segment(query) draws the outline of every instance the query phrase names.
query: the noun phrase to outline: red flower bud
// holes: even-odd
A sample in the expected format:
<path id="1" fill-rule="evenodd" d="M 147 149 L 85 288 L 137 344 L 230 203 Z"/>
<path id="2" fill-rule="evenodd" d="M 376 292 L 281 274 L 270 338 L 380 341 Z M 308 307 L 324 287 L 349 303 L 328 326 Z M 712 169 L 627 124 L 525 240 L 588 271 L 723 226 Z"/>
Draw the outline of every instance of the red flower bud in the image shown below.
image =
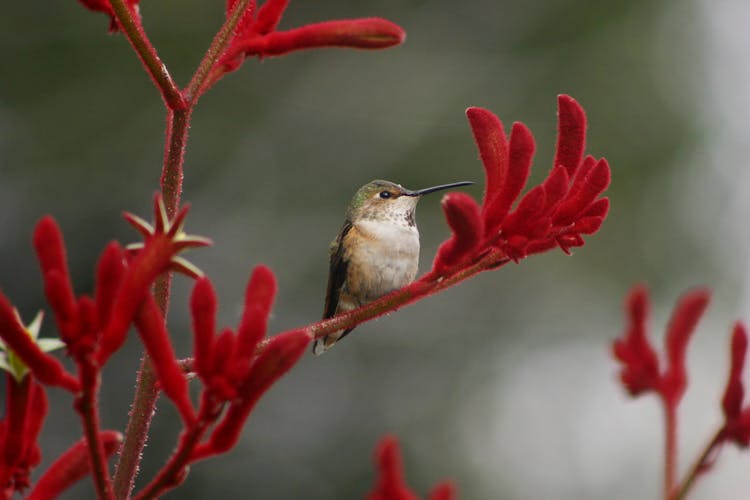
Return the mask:
<path id="1" fill-rule="evenodd" d="M 81 439 L 56 459 L 45 473 L 40 478 L 27 500 L 51 500 L 58 497 L 67 489 L 91 472 L 87 439 Z M 118 449 L 122 439 L 121 433 L 114 431 L 102 431 L 98 436 L 103 445 L 105 456 L 109 457 Z"/>
<path id="2" fill-rule="evenodd" d="M 54 357 L 42 351 L 39 347 L 27 333 L 15 314 L 13 308 L 4 295 L 0 291 L 0 336 L 8 347 L 23 361 L 36 378 L 44 384 L 58 386 L 72 392 L 76 392 L 80 389 L 77 379 L 67 372 L 61 363 Z"/>
<path id="3" fill-rule="evenodd" d="M 632 396 L 638 395 L 645 391 L 658 389 L 659 383 L 659 361 L 651 343 L 647 337 L 647 327 L 646 323 L 649 313 L 649 303 L 646 289 L 640 285 L 632 289 L 626 299 L 626 315 L 627 325 L 622 337 L 614 341 L 612 347 L 614 356 L 622 363 L 620 377 L 623 384 Z"/>
<path id="4" fill-rule="evenodd" d="M 239 438 L 244 423 L 257 402 L 266 391 L 300 359 L 311 339 L 305 330 L 294 330 L 276 336 L 271 339 L 266 347 L 253 363 L 244 382 L 238 392 L 238 400 L 232 403 L 221 421 L 214 430 L 210 438 L 210 449 L 202 449 L 199 454 L 203 456 L 213 453 L 222 453 L 234 446 Z"/>
<path id="5" fill-rule="evenodd" d="M 111 242 L 104 250 L 97 264 L 96 273 L 95 300 L 97 307 L 97 312 L 100 323 L 105 323 L 111 314 L 117 291 L 125 271 L 124 255 L 121 246 L 116 242 Z M 101 328 L 105 324 L 100 324 Z"/>
<path id="6" fill-rule="evenodd" d="M 581 162 L 583 156 L 585 145 L 586 116 L 581 106 L 571 97 L 567 95 L 558 95 L 558 134 L 555 157 L 553 167 L 563 166 L 569 175 L 573 175 Z"/>
<path id="7" fill-rule="evenodd" d="M 682 296 L 677 304 L 667 327 L 667 332 L 665 340 L 665 345 L 667 357 L 667 366 L 663 377 L 663 385 L 662 389 L 665 399 L 674 402 L 678 402 L 684 393 L 687 383 L 687 374 L 685 364 L 686 349 L 691 336 L 709 301 L 710 295 L 708 289 L 697 289 Z"/>
<path id="8" fill-rule="evenodd" d="M 480 209 L 473 198 L 465 193 L 454 192 L 446 195 L 441 202 L 447 221 L 453 232 L 452 237 L 440 246 L 434 261 L 433 270 L 439 272 L 456 264 L 476 250 L 483 236 L 483 222 L 480 213 Z"/>
<path id="9" fill-rule="evenodd" d="M 428 500 L 456 500 L 458 497 L 455 485 L 450 481 L 444 481 L 435 487 L 428 496 Z"/>
<path id="10" fill-rule="evenodd" d="M 267 266 L 258 266 L 254 270 L 246 288 L 245 301 L 243 313 L 238 329 L 238 339 L 235 359 L 248 359 L 254 354 L 256 346 L 266 334 L 268 317 L 270 313 L 277 290 L 277 284 L 273 273 Z"/>
<path id="11" fill-rule="evenodd" d="M 216 318 L 217 302 L 215 293 L 210 281 L 206 278 L 201 278 L 196 283 L 192 292 L 190 306 L 193 323 L 194 341 L 194 369 L 205 381 L 211 372 L 214 352 L 216 324 Z"/>
<path id="12" fill-rule="evenodd" d="M 367 496 L 367 500 L 417 500 L 417 496 L 409 489 L 405 482 L 403 475 L 403 468 L 401 456 L 397 440 L 392 436 L 386 436 L 380 442 L 377 447 L 375 454 L 376 463 L 379 469 L 379 476 L 373 491 Z"/>
<path id="13" fill-rule="evenodd" d="M 260 34 L 266 34 L 275 30 L 290 0 L 268 0 L 259 8 L 256 21 L 253 29 Z"/>
<path id="14" fill-rule="evenodd" d="M 225 57 L 230 60 L 243 53 L 247 56 L 277 56 L 304 49 L 327 47 L 341 47 L 365 49 L 377 49 L 390 47 L 402 43 L 405 38 L 405 32 L 397 25 L 382 18 L 364 18 L 349 20 L 338 20 L 316 23 L 285 31 L 274 31 L 266 35 L 249 37 L 234 44 L 227 52 Z"/>
<path id="15" fill-rule="evenodd" d="M 135 323 L 143 343 L 151 359 L 163 391 L 174 403 L 186 424 L 192 423 L 196 417 L 190 398 L 187 380 L 183 371 L 178 363 L 173 350 L 161 311 L 153 298 L 149 295 L 139 309 L 135 317 Z"/>
<path id="16" fill-rule="evenodd" d="M 730 364 L 730 370 L 725 391 L 722 401 L 722 406 L 725 418 L 727 421 L 739 418 L 744 397 L 744 388 L 742 380 L 742 376 L 748 344 L 747 334 L 744 325 L 738 321 L 734 327 L 731 341 Z"/>

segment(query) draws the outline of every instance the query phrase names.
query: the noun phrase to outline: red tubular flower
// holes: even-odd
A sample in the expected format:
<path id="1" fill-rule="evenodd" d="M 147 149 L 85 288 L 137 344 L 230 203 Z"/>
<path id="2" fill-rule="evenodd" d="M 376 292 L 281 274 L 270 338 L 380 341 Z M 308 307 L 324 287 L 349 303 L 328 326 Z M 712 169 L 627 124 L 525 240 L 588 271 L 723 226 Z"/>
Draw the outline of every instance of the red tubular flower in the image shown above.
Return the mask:
<path id="1" fill-rule="evenodd" d="M 731 343 L 730 362 L 730 370 L 722 402 L 722 407 L 725 421 L 722 433 L 722 438 L 735 442 L 738 446 L 747 447 L 750 443 L 750 407 L 742 409 L 745 392 L 742 377 L 748 345 L 748 341 L 746 329 L 742 323 L 738 322 L 734 326 Z"/>
<path id="2" fill-rule="evenodd" d="M 27 376 L 18 381 L 7 373 L 6 378 L 7 382 L 6 407 L 5 416 L 0 426 L 0 488 L 10 492 L 23 490 L 29 486 L 29 475 L 32 468 L 39 464 L 41 456 L 37 443 L 37 439 L 48 411 L 48 403 L 43 387 L 36 383 L 33 378 Z"/>
<path id="3" fill-rule="evenodd" d="M 125 340 L 128 328 L 134 317 L 141 303 L 147 297 L 151 285 L 158 275 L 168 270 L 181 272 L 197 278 L 201 275 L 200 271 L 187 261 L 177 256 L 179 252 L 189 248 L 210 245 L 210 240 L 200 237 L 187 235 L 182 231 L 188 207 L 183 207 L 171 221 L 168 217 L 161 196 L 156 196 L 154 203 L 154 217 L 155 221 L 153 226 L 135 215 L 126 213 L 124 218 L 145 237 L 145 242 L 129 246 L 130 249 L 139 251 L 122 277 L 113 302 L 112 313 L 102 333 L 97 358 L 99 365 L 103 365 L 107 360 L 122 344 Z"/>
<path id="4" fill-rule="evenodd" d="M 379 475 L 373 491 L 367 496 L 367 500 L 417 500 L 418 497 L 406 485 L 403 473 L 403 467 L 401 455 L 398 443 L 395 437 L 391 436 L 386 436 L 378 444 L 375 454 L 375 460 L 379 470 Z"/>
<path id="5" fill-rule="evenodd" d="M 449 225 L 454 233 L 450 239 L 441 244 L 434 261 L 448 268 L 460 262 L 466 257 L 472 255 L 476 248 L 480 243 L 483 237 L 483 221 L 480 213 L 480 209 L 472 197 L 464 193 L 454 192 L 446 195 L 441 202 Z"/>
<path id="6" fill-rule="evenodd" d="M 254 270 L 246 288 L 245 301 L 243 313 L 238 329 L 238 342 L 235 359 L 248 358 L 254 354 L 256 346 L 265 336 L 267 328 L 267 323 L 277 290 L 277 284 L 273 273 L 267 266 L 258 266 Z"/>
<path id="7" fill-rule="evenodd" d="M 149 295 L 144 301 L 136 314 L 135 323 L 143 343 L 151 359 L 163 391 L 174 403 L 186 424 L 193 422 L 196 417 L 190 398 L 187 380 L 183 371 L 179 365 L 172 347 L 162 314 L 154 299 Z"/>
<path id="8" fill-rule="evenodd" d="M 458 497 L 455 485 L 449 481 L 445 481 L 434 488 L 428 497 L 428 500 L 456 500 Z"/>
<path id="9" fill-rule="evenodd" d="M 511 131 L 510 140 L 506 139 L 502 124 L 495 114 L 481 108 L 468 108 L 467 114 L 486 173 L 486 186 L 481 211 L 481 225 L 472 214 L 459 222 L 456 215 L 456 200 L 446 201 L 444 207 L 453 231 L 451 243 L 439 251 L 433 265 L 433 273 L 444 274 L 475 261 L 493 249 L 498 250 L 508 258 L 517 261 L 531 254 L 548 250 L 557 246 L 567 253 L 571 247 L 581 246 L 585 243 L 581 235 L 597 233 L 608 211 L 609 203 L 607 198 L 599 198 L 610 183 L 610 169 L 605 159 L 596 160 L 592 157 L 582 158 L 585 144 L 585 114 L 579 104 L 569 96 L 561 95 L 558 99 L 558 135 L 554 166 L 544 182 L 528 191 L 513 208 L 528 179 L 535 146 L 533 136 L 523 124 L 515 122 Z M 474 242 L 476 227 L 483 227 L 483 237 L 480 243 Z M 455 247 L 462 248 L 461 252 L 447 251 Z M 464 211 L 470 210 L 464 200 Z M 468 238 L 462 245 L 458 243 Z"/>
<path id="10" fill-rule="evenodd" d="M 666 370 L 662 377 L 662 389 L 664 396 L 672 401 L 679 401 L 684 393 L 687 383 L 687 375 L 685 365 L 686 348 L 692 334 L 699 320 L 703 314 L 709 302 L 710 295 L 707 289 L 698 289 L 685 294 L 678 303 L 668 324 L 665 342 L 667 357 L 667 365 Z"/>
<path id="11" fill-rule="evenodd" d="M 41 477 L 26 500 L 51 500 L 56 498 L 75 483 L 91 472 L 87 441 L 82 438 L 56 459 L 49 468 Z M 105 455 L 109 457 L 117 450 L 122 440 L 122 435 L 115 431 L 102 431 L 99 435 L 99 440 L 103 443 Z"/>
<path id="12" fill-rule="evenodd" d="M 238 388 L 237 397 L 231 404 L 222 419 L 212 432 L 209 441 L 195 450 L 192 460 L 202 459 L 217 454 L 224 453 L 233 447 L 239 439 L 242 428 L 249 415 L 262 395 L 269 390 L 275 382 L 295 365 L 307 348 L 310 338 L 304 330 L 293 330 L 273 337 L 263 351 L 252 363 L 245 379 Z"/>
<path id="13" fill-rule="evenodd" d="M 97 315 L 101 323 L 102 322 L 111 316 L 116 296 L 116 293 L 126 269 L 123 250 L 117 242 L 112 242 L 106 247 L 97 264 L 96 273 L 95 300 L 97 307 Z M 106 326 L 101 324 L 100 327 Z"/>
<path id="14" fill-rule="evenodd" d="M 210 281 L 206 278 L 200 278 L 196 283 L 192 292 L 190 305 L 194 336 L 194 370 L 203 380 L 207 380 L 211 372 L 214 355 L 217 302 L 215 293 Z"/>
<path id="15" fill-rule="evenodd" d="M 646 323 L 649 313 L 649 303 L 646 289 L 640 285 L 631 290 L 626 300 L 626 316 L 628 324 L 622 337 L 613 342 L 612 349 L 615 358 L 622 363 L 620 377 L 623 384 L 632 396 L 638 395 L 645 391 L 656 390 L 660 385 L 659 361 L 655 351 L 647 336 L 647 328 Z"/>
<path id="16" fill-rule="evenodd" d="M 66 371 L 62 364 L 53 356 L 44 352 L 34 340 L 29 336 L 24 327 L 20 322 L 7 298 L 0 291 L 0 336 L 7 345 L 25 364 L 37 379 L 45 384 L 61 387 L 71 392 L 78 392 L 79 384 L 76 378 Z"/>
<path id="17" fill-rule="evenodd" d="M 347 20 L 334 20 L 311 24 L 284 31 L 277 31 L 276 28 L 288 4 L 288 0 L 269 0 L 262 5 L 254 16 L 254 2 L 250 2 L 239 24 L 234 37 L 217 65 L 217 79 L 220 75 L 237 69 L 247 57 L 257 56 L 262 57 L 283 55 L 298 50 L 323 47 L 343 47 L 365 49 L 377 49 L 390 47 L 402 43 L 405 38 L 404 30 L 392 22 L 379 18 L 366 18 Z M 236 0 L 228 0 L 227 16 L 236 4 Z"/>

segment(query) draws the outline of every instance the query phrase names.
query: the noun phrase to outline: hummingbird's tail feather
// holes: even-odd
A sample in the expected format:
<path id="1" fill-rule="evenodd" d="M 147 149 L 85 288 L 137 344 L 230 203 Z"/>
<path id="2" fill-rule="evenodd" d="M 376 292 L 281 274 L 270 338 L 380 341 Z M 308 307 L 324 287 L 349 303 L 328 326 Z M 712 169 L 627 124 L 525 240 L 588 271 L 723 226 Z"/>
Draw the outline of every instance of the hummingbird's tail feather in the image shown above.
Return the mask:
<path id="1" fill-rule="evenodd" d="M 314 341 L 312 348 L 312 352 L 315 356 L 319 356 L 328 350 L 336 343 L 342 339 L 351 332 L 355 328 L 351 328 L 341 331 L 335 332 L 324 337 L 318 338 Z"/>

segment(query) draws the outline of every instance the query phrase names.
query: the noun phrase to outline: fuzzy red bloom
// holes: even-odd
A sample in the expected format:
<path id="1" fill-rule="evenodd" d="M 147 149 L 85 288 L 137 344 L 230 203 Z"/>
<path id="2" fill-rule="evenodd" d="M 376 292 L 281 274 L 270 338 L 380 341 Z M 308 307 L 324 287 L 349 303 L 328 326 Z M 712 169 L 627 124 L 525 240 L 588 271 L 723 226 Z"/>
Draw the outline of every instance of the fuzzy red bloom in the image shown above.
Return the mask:
<path id="1" fill-rule="evenodd" d="M 730 362 L 730 370 L 722 402 L 722 407 L 725 421 L 722 433 L 724 439 L 732 441 L 739 446 L 746 447 L 750 444 L 750 407 L 742 408 L 745 392 L 742 377 L 748 345 L 748 339 L 746 329 L 742 323 L 737 322 L 734 327 L 731 341 Z"/>
<path id="2" fill-rule="evenodd" d="M 386 436 L 380 442 L 377 447 L 375 454 L 375 460 L 379 470 L 379 475 L 373 491 L 367 496 L 367 500 L 417 500 L 418 497 L 409 489 L 405 482 L 401 455 L 398 443 L 395 437 L 391 436 Z"/>
<path id="3" fill-rule="evenodd" d="M 72 446 L 55 460 L 41 477 L 26 500 L 50 500 L 56 498 L 75 483 L 89 474 L 91 470 L 87 443 L 85 439 L 81 439 Z M 122 440 L 122 435 L 115 431 L 102 431 L 98 437 L 103 444 L 105 454 L 108 458 L 117 450 Z"/>
<path id="4" fill-rule="evenodd" d="M 38 380 L 45 384 L 61 387 L 71 392 L 77 392 L 79 388 L 78 380 L 64 369 L 62 364 L 53 356 L 43 351 L 35 341 L 30 337 L 14 312 L 13 308 L 4 295 L 0 291 L 0 337 L 5 343 L 24 363 Z"/>
<path id="5" fill-rule="evenodd" d="M 744 325 L 738 322 L 734 327 L 731 341 L 730 362 L 730 369 L 726 387 L 722 401 L 722 406 L 725 417 L 728 420 L 737 418 L 740 416 L 742 404 L 744 397 L 744 388 L 742 380 L 742 376 L 748 344 L 747 334 Z"/>
<path id="6" fill-rule="evenodd" d="M 224 416 L 212 433 L 209 443 L 195 451 L 195 459 L 225 452 L 234 446 L 238 440 L 243 426 L 259 399 L 275 382 L 295 365 L 305 351 L 310 341 L 308 334 L 303 330 L 293 330 L 273 337 L 263 351 L 253 362 L 245 378 L 238 388 L 237 398 L 232 402 Z"/>
<path id="7" fill-rule="evenodd" d="M 451 267 L 462 261 L 466 257 L 472 255 L 481 241 L 484 234 L 480 209 L 472 197 L 464 193 L 457 192 L 446 194 L 441 203 L 448 223 L 454 233 L 450 239 L 441 244 L 434 260 L 442 266 Z"/>
<path id="8" fill-rule="evenodd" d="M 215 292 L 211 283 L 207 278 L 200 278 L 196 283 L 192 292 L 190 305 L 194 336 L 194 371 L 205 380 L 210 376 L 214 355 L 217 302 Z"/>
<path id="9" fill-rule="evenodd" d="M 647 328 L 646 323 L 649 313 L 649 303 L 646 288 L 637 285 L 628 295 L 625 306 L 627 323 L 626 329 L 622 337 L 613 342 L 612 348 L 615 358 L 622 363 L 620 377 L 623 384 L 630 394 L 635 396 L 649 390 L 656 390 L 660 385 L 659 362 L 657 355 L 650 341 L 647 337 Z"/>
<path id="10" fill-rule="evenodd" d="M 637 285 L 626 298 L 626 309 L 628 325 L 622 337 L 614 341 L 612 346 L 613 354 L 622 364 L 621 381 L 631 395 L 636 396 L 646 391 L 656 391 L 667 406 L 674 407 L 678 404 L 686 388 L 687 378 L 685 365 L 686 349 L 692 333 L 708 304 L 710 293 L 705 289 L 697 289 L 687 293 L 678 301 L 668 325 L 665 339 L 666 367 L 660 370 L 657 356 L 651 342 L 647 339 L 648 297 L 645 288 Z"/>
<path id="11" fill-rule="evenodd" d="M 250 2 L 242 16 L 234 37 L 217 65 L 218 72 L 222 74 L 236 70 L 247 57 L 256 56 L 260 57 L 277 56 L 300 50 L 324 47 L 343 47 L 365 49 L 377 49 L 390 47 L 401 43 L 405 38 L 404 30 L 392 22 L 379 18 L 369 18 L 325 21 L 283 31 L 276 29 L 288 4 L 288 0 L 268 0 L 254 13 L 254 2 Z M 236 4 L 236 0 L 230 0 L 227 5 L 227 16 L 231 13 Z"/>
<path id="12" fill-rule="evenodd" d="M 98 364 L 103 365 L 108 359 L 124 342 L 128 329 L 139 307 L 148 294 L 153 281 L 163 272 L 170 270 L 181 272 L 195 278 L 200 276 L 200 271 L 191 264 L 176 255 L 185 249 L 209 245 L 211 242 L 205 238 L 188 235 L 182 231 L 188 207 L 183 207 L 171 221 L 168 217 L 161 196 L 156 196 L 154 202 L 154 222 L 153 226 L 133 214 L 125 213 L 126 220 L 139 231 L 144 238 L 145 242 L 128 246 L 138 252 L 119 281 L 119 285 L 112 301 L 112 313 L 102 331 L 97 358 Z"/>
<path id="13" fill-rule="evenodd" d="M 378 443 L 375 453 L 375 460 L 379 473 L 374 489 L 366 496 L 367 500 L 418 500 L 417 495 L 410 490 L 405 481 L 401 454 L 397 439 L 393 436 L 387 435 Z M 428 500 L 455 500 L 457 496 L 455 486 L 449 481 L 443 481 L 427 496 Z"/>
<path id="14" fill-rule="evenodd" d="M 584 245 L 582 235 L 597 233 L 609 209 L 608 198 L 599 198 L 610 183 L 610 171 L 606 160 L 583 156 L 586 123 L 583 109 L 570 96 L 562 95 L 558 98 L 558 135 L 554 166 L 543 183 L 531 189 L 518 201 L 528 179 L 535 146 L 533 136 L 522 123 L 514 123 L 508 141 L 499 118 L 489 111 L 481 108 L 468 108 L 467 114 L 485 170 L 486 184 L 480 221 L 464 216 L 457 225 L 455 214 L 446 213 L 453 231 L 451 243 L 440 249 L 433 265 L 433 272 L 444 274 L 460 262 L 464 265 L 480 258 L 491 250 L 498 250 L 509 259 L 517 261 L 529 255 L 559 247 L 568 254 L 570 248 Z M 476 227 L 483 227 L 483 238 L 479 243 L 474 242 Z M 455 247 L 463 251 L 447 251 Z M 464 200 L 464 211 L 468 209 Z"/>
<path id="15" fill-rule="evenodd" d="M 135 324 L 145 347 L 151 359 L 163 391 L 174 403 L 185 423 L 192 423 L 196 417 L 190 398 L 187 380 L 183 371 L 178 363 L 166 328 L 165 321 L 155 300 L 149 294 L 140 307 L 135 317 Z"/>
<path id="16" fill-rule="evenodd" d="M 0 491 L 11 493 L 15 491 L 21 491 L 29 486 L 29 475 L 32 468 L 39 464 L 41 456 L 37 443 L 37 439 L 48 411 L 48 403 L 43 387 L 36 383 L 32 377 L 27 376 L 18 382 L 11 374 L 6 374 L 6 396 L 5 415 L 0 424 Z"/>
<path id="17" fill-rule="evenodd" d="M 458 496 L 455 485 L 451 481 L 446 481 L 436 486 L 430 493 L 427 500 L 456 500 Z"/>
<path id="18" fill-rule="evenodd" d="M 687 374 L 685 366 L 686 349 L 692 333 L 708 304 L 710 296 L 708 290 L 699 289 L 686 293 L 679 301 L 668 324 L 665 342 L 667 357 L 667 364 L 666 371 L 662 377 L 662 389 L 665 397 L 678 402 L 684 393 L 687 382 Z"/>

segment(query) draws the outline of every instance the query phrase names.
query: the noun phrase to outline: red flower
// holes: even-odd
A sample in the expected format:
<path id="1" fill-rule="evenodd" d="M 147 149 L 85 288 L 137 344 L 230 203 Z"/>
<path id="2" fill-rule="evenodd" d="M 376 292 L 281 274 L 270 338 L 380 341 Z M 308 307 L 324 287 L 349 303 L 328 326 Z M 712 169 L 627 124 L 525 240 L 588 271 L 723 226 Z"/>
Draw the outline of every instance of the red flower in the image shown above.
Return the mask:
<path id="1" fill-rule="evenodd" d="M 375 454 L 375 460 L 379 471 L 379 475 L 373 490 L 367 497 L 367 500 L 417 500 L 417 496 L 407 486 L 404 479 L 402 459 L 397 440 L 392 436 L 385 436 L 378 445 Z M 453 500 L 457 498 L 454 485 L 447 481 L 438 485 L 428 496 L 428 500 Z"/>
<path id="2" fill-rule="evenodd" d="M 0 422 L 0 491 L 7 493 L 9 499 L 12 492 L 23 490 L 29 486 L 29 477 L 31 469 L 41 462 L 41 455 L 36 441 L 41 429 L 48 410 L 48 405 L 46 395 L 42 386 L 36 383 L 32 377 L 26 376 L 19 381 L 9 374 L 6 374 L 6 395 L 5 416 Z"/>
<path id="3" fill-rule="evenodd" d="M 724 439 L 732 441 L 742 447 L 747 447 L 750 443 L 750 406 L 742 408 L 745 393 L 742 378 L 748 344 L 747 333 L 743 323 L 737 322 L 734 327 L 731 341 L 730 360 L 730 370 L 722 402 L 722 407 L 725 421 L 721 434 Z"/>
<path id="4" fill-rule="evenodd" d="M 403 42 L 406 34 L 400 27 L 389 21 L 379 18 L 367 18 L 348 20 L 335 20 L 311 24 L 284 31 L 275 30 L 290 0 L 267 0 L 255 13 L 255 1 L 249 2 L 232 40 L 217 66 L 218 73 L 223 74 L 237 69 L 247 57 L 257 56 L 262 57 L 282 55 L 293 51 L 321 47 L 344 47 L 366 49 L 386 48 Z M 227 5 L 227 16 L 231 15 L 238 0 L 228 0 Z"/>
<path id="5" fill-rule="evenodd" d="M 219 402 L 230 401 L 229 407 L 211 435 L 210 439 L 195 451 L 193 460 L 224 452 L 236 444 L 245 421 L 261 396 L 298 361 L 310 340 L 310 336 L 303 330 L 295 330 L 275 336 L 266 342 L 261 353 L 256 355 L 256 349 L 266 334 L 268 320 L 276 291 L 276 280 L 270 269 L 259 265 L 253 272 L 247 286 L 243 313 L 236 336 L 230 329 L 224 329 L 220 335 L 215 335 L 216 298 L 213 288 L 207 279 L 201 279 L 196 283 L 191 299 L 191 308 L 195 338 L 195 356 L 194 369 L 206 386 L 206 394 L 213 401 Z"/>
<path id="6" fill-rule="evenodd" d="M 678 404 L 686 388 L 687 378 L 685 364 L 686 348 L 693 331 L 709 302 L 709 292 L 705 289 L 698 289 L 685 294 L 678 302 L 670 320 L 665 339 L 666 367 L 662 370 L 654 348 L 647 336 L 647 325 L 649 304 L 647 292 L 643 286 L 637 286 L 631 291 L 626 300 L 626 313 L 628 325 L 622 337 L 612 343 L 612 351 L 615 357 L 622 365 L 620 375 L 622 383 L 631 395 L 636 396 L 648 391 L 656 392 L 667 406 L 674 407 Z"/>
<path id="7" fill-rule="evenodd" d="M 433 273 L 448 274 L 453 270 L 469 265 L 493 249 L 499 251 L 508 258 L 517 261 L 531 254 L 545 251 L 559 245 L 568 254 L 570 248 L 584 245 L 583 235 L 597 232 L 608 212 L 609 202 L 607 198 L 599 198 L 610 182 L 610 171 L 606 160 L 583 157 L 586 124 L 584 110 L 570 96 L 562 95 L 558 98 L 559 114 L 557 148 L 553 167 L 546 180 L 526 193 L 513 208 L 527 181 L 535 146 L 531 132 L 521 123 L 514 123 L 509 142 L 498 117 L 483 108 L 468 108 L 467 113 L 485 170 L 486 186 L 482 206 L 478 207 L 471 197 L 457 193 L 450 193 L 444 197 L 442 205 L 454 235 L 440 247 L 433 265 Z"/>
<path id="8" fill-rule="evenodd" d="M 57 497 L 76 482 L 89 474 L 91 470 L 91 464 L 89 458 L 88 446 L 85 439 L 81 439 L 58 457 L 45 473 L 41 477 L 26 500 L 45 500 Z M 104 431 L 99 434 L 99 439 L 103 444 L 105 456 L 109 457 L 118 449 L 123 436 L 117 431 Z"/>

